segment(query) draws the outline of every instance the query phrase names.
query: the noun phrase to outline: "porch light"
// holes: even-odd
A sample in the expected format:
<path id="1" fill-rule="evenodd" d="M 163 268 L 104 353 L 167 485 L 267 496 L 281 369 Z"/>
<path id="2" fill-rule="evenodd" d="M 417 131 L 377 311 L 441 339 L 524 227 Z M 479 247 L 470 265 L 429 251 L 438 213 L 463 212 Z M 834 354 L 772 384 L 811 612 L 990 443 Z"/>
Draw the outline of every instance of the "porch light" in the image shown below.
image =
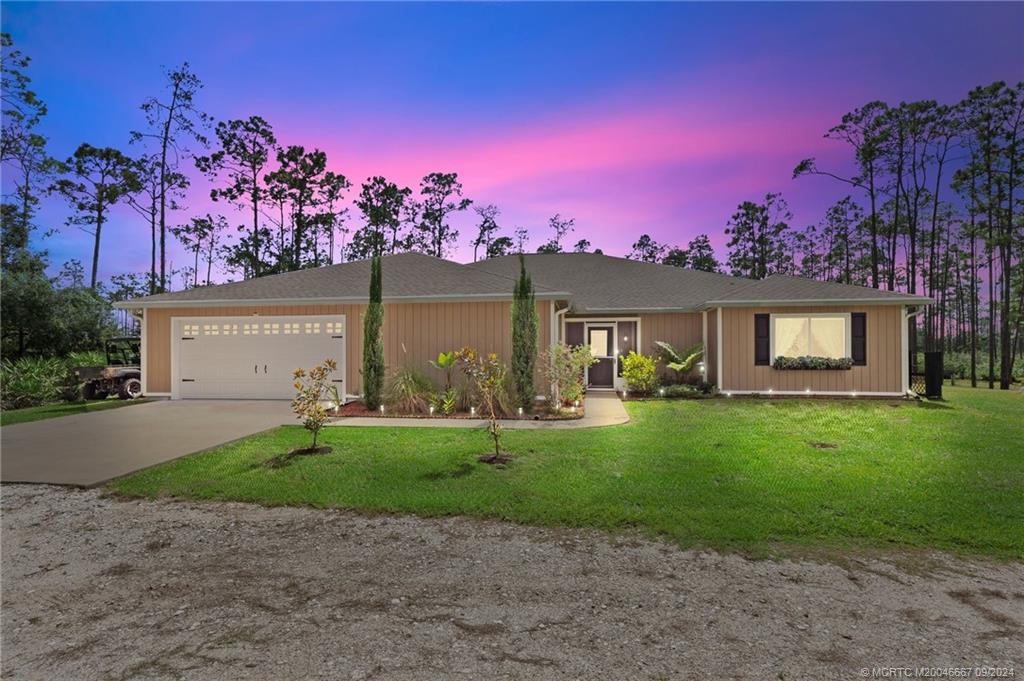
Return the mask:
<path id="1" fill-rule="evenodd" d="M 702 362 L 699 366 L 700 371 L 702 374 L 706 372 L 706 366 Z"/>
<path id="2" fill-rule="evenodd" d="M 629 340 L 628 336 L 623 336 L 623 341 L 627 341 Z"/>

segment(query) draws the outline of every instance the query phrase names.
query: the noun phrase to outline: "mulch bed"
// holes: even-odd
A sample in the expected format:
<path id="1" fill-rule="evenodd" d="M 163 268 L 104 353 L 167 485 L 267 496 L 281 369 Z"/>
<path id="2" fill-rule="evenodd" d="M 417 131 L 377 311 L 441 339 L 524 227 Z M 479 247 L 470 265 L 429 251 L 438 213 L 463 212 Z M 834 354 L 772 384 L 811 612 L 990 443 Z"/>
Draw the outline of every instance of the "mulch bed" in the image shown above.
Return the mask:
<path id="1" fill-rule="evenodd" d="M 371 417 L 405 419 L 485 419 L 484 415 L 478 414 L 472 415 L 466 412 L 456 412 L 447 416 L 436 413 L 432 415 L 428 414 L 405 414 L 386 411 L 382 414 L 379 410 L 372 410 L 366 407 L 362 402 L 354 401 L 343 405 L 332 411 L 328 412 L 331 417 Z M 557 414 L 546 412 L 539 412 L 509 417 L 503 417 L 502 420 L 524 420 L 547 421 L 574 420 L 582 418 L 584 414 L 584 408 L 578 407 L 575 412 L 568 412 Z"/>

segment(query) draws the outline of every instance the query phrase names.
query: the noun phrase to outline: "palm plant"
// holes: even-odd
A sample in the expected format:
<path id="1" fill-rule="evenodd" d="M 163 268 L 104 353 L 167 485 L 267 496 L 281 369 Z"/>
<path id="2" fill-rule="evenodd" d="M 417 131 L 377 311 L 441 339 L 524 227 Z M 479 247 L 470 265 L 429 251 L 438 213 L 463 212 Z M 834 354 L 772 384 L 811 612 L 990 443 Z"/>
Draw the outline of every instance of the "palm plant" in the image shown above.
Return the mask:
<path id="1" fill-rule="evenodd" d="M 456 364 L 456 351 L 440 352 L 436 361 L 432 360 L 429 362 L 434 368 L 445 372 L 445 391 L 451 390 L 452 384 L 452 372 Z"/>
<path id="2" fill-rule="evenodd" d="M 674 371 L 681 376 L 689 373 L 704 356 L 704 347 L 702 342 L 697 343 L 680 354 L 670 343 L 662 341 L 653 342 L 657 346 L 659 357 L 666 367 Z"/>

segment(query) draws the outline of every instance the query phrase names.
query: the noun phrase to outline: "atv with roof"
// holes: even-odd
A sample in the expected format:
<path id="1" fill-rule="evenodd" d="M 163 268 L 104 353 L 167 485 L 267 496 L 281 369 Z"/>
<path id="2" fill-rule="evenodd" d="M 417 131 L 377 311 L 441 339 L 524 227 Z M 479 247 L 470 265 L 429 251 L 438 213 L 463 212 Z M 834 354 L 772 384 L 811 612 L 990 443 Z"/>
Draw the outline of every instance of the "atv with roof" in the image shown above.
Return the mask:
<path id="1" fill-rule="evenodd" d="M 136 399 L 142 395 L 140 360 L 141 341 L 139 337 L 116 337 L 105 341 L 106 367 L 80 367 L 74 369 L 74 375 L 81 384 L 83 397 L 88 400 L 104 399 L 113 394 L 117 394 L 120 399 Z"/>

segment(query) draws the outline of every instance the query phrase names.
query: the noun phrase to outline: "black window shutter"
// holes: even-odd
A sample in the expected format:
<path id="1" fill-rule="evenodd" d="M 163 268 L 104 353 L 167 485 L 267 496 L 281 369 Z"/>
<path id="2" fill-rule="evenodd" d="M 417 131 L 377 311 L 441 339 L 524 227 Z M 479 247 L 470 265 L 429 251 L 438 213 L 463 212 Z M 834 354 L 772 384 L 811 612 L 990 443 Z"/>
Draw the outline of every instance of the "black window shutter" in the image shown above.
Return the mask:
<path id="1" fill-rule="evenodd" d="M 770 365 L 770 337 L 769 326 L 770 314 L 754 314 L 754 324 L 755 330 L 754 337 L 755 365 Z"/>
<path id="2" fill-rule="evenodd" d="M 866 313 L 851 313 L 851 354 L 854 365 L 861 366 L 866 366 Z"/>

